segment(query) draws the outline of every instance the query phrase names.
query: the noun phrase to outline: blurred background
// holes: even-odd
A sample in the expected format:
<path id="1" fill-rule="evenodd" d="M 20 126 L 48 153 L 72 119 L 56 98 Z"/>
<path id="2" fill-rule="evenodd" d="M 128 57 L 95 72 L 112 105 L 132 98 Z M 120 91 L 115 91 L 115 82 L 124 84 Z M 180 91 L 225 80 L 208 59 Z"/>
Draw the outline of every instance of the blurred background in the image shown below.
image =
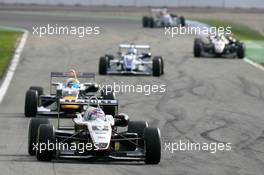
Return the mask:
<path id="1" fill-rule="evenodd" d="M 211 7 L 244 8 L 264 8 L 264 4 L 262 0 L 234 0 L 230 1 L 226 0 L 0 0 L 0 3 L 14 3 L 35 4 L 56 5 L 56 4 L 73 5 L 97 5 L 118 6 L 164 6 L 185 7 Z"/>

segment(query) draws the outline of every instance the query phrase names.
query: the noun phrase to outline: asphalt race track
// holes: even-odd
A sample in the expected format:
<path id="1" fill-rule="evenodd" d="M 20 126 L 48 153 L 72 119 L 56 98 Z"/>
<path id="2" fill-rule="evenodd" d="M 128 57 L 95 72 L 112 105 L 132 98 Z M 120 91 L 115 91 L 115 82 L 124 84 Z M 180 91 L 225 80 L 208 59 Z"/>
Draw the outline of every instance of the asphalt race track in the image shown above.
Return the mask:
<path id="1" fill-rule="evenodd" d="M 193 58 L 192 49 L 194 36 L 179 36 L 172 38 L 165 36 L 163 29 L 142 29 L 141 22 L 132 20 L 99 18 L 85 16 L 81 17 L 60 14 L 56 15 L 44 15 L 6 12 L 0 11 L 0 25 L 27 28 L 30 33 L 19 64 L 8 91 L 0 107 L 0 166 L 1 174 L 15 175 L 20 174 L 58 175 L 107 174 L 120 175 L 128 174 L 196 175 L 259 175 L 264 173 L 264 72 L 250 65 L 242 60 L 234 59 L 221 59 Z M 152 94 L 148 96 L 138 93 L 129 93 L 117 94 L 121 104 L 120 111 L 129 114 L 132 120 L 146 120 L 153 126 L 158 126 L 161 130 L 163 147 L 165 142 L 175 142 L 181 139 L 196 142 L 232 142 L 232 151 L 218 152 L 214 154 L 204 151 L 176 151 L 172 153 L 163 149 L 161 162 L 157 165 L 146 165 L 139 163 L 124 163 L 120 162 L 110 163 L 75 161 L 68 161 L 38 162 L 35 157 L 29 156 L 27 152 L 27 136 L 29 119 L 23 116 L 25 90 L 31 85 L 39 85 L 44 87 L 47 93 L 49 88 L 49 72 L 54 71 L 66 71 L 72 68 L 82 71 L 98 72 L 98 61 L 100 56 L 109 53 L 116 53 L 118 44 L 131 42 L 142 44 L 151 44 L 153 55 L 162 55 L 165 60 L 165 74 L 159 78 L 143 76 L 139 77 L 131 76 L 97 76 L 98 82 L 137 84 L 166 84 L 166 93 Z M 99 26 L 102 33 L 98 36 L 94 35 L 86 38 L 78 38 L 71 36 L 48 36 L 41 38 L 32 35 L 32 26 L 45 24 Z"/>

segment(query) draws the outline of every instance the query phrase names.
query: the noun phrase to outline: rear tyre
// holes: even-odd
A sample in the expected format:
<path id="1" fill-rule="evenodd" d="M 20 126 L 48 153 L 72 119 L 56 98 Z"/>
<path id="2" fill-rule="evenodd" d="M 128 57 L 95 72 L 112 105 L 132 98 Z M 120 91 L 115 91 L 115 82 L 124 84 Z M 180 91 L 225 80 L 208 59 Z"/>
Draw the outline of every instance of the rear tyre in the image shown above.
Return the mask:
<path id="1" fill-rule="evenodd" d="M 128 124 L 128 132 L 131 133 L 137 133 L 137 134 L 139 138 L 143 138 L 144 136 L 144 132 L 145 128 L 149 127 L 148 126 L 148 123 L 145 121 L 130 121 Z M 138 144 L 142 149 L 144 146 L 144 140 L 142 139 L 140 140 L 138 140 Z"/>
<path id="2" fill-rule="evenodd" d="M 149 26 L 150 28 L 154 28 L 154 24 L 155 26 L 154 22 L 155 24 L 153 17 L 150 17 L 149 20 Z"/>
<path id="3" fill-rule="evenodd" d="M 154 57 L 153 60 L 153 69 L 152 67 L 153 71 L 153 76 L 160 76 L 161 74 L 162 66 L 161 65 L 161 61 L 159 57 Z"/>
<path id="4" fill-rule="evenodd" d="M 160 61 L 161 69 L 160 67 L 161 71 L 160 69 L 161 73 L 159 74 L 163 75 L 164 73 L 164 61 L 162 56 L 157 56 L 153 58 L 155 59 L 159 59 Z"/>
<path id="5" fill-rule="evenodd" d="M 105 100 L 116 100 L 115 93 L 110 89 L 103 89 L 101 92 L 102 98 Z M 104 114 L 115 116 L 117 114 L 117 110 L 118 111 L 116 106 L 105 106 L 104 105 L 103 110 L 106 113 Z"/>
<path id="6" fill-rule="evenodd" d="M 200 57 L 201 55 L 201 40 L 198 38 L 196 38 L 194 42 L 194 48 L 193 49 L 194 57 Z"/>
<path id="7" fill-rule="evenodd" d="M 50 124 L 49 120 L 44 118 L 32 118 L 30 121 L 29 125 L 28 134 L 28 151 L 29 155 L 35 155 L 36 153 L 36 149 L 35 151 L 34 145 L 36 145 L 37 141 L 37 137 L 38 129 L 41 124 Z"/>
<path id="8" fill-rule="evenodd" d="M 180 25 L 183 26 L 181 27 L 186 26 L 186 22 L 184 17 L 182 16 L 179 17 L 180 23 Z"/>
<path id="9" fill-rule="evenodd" d="M 237 56 L 239 59 L 243 59 L 245 56 L 245 47 L 243 43 L 238 43 L 237 52 Z"/>
<path id="10" fill-rule="evenodd" d="M 99 64 L 99 74 L 104 75 L 107 73 L 107 69 L 109 64 L 108 57 L 100 57 Z"/>
<path id="11" fill-rule="evenodd" d="M 142 24 L 143 28 L 147 28 L 149 25 L 149 17 L 145 16 L 143 16 L 142 20 Z"/>
<path id="12" fill-rule="evenodd" d="M 160 132 L 158 128 L 146 128 L 144 131 L 145 149 L 145 160 L 146 164 L 157 164 L 160 162 L 161 156 L 161 145 Z"/>
<path id="13" fill-rule="evenodd" d="M 24 112 L 26 117 L 35 117 L 37 113 L 38 101 L 38 92 L 35 90 L 29 90 L 31 89 L 27 90 L 25 99 L 25 103 Z"/>
<path id="14" fill-rule="evenodd" d="M 52 158 L 55 151 L 55 135 L 54 128 L 52 125 L 48 124 L 41 124 L 39 127 L 38 131 L 38 135 L 37 142 L 40 149 L 40 144 L 45 145 L 45 148 L 42 150 L 38 149 L 36 152 L 36 154 L 37 160 L 42 161 L 50 161 Z M 53 146 L 50 146 L 51 145 Z"/>

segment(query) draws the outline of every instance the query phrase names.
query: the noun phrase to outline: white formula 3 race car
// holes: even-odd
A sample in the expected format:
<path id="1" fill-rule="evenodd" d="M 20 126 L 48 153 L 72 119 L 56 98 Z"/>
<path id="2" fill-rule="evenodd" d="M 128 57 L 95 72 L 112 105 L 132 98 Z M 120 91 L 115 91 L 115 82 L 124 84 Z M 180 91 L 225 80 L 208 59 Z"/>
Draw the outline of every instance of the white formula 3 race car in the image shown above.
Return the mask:
<path id="1" fill-rule="evenodd" d="M 195 57 L 230 57 L 234 58 L 236 57 L 240 59 L 244 58 L 245 54 L 245 48 L 244 43 L 243 43 L 236 39 L 231 36 L 233 35 L 220 34 L 215 35 L 201 36 L 195 39 L 194 44 L 193 52 Z"/>
<path id="2" fill-rule="evenodd" d="M 36 155 L 36 158 L 40 161 L 50 161 L 53 159 L 77 159 L 99 161 L 143 161 L 147 164 L 159 164 L 161 157 L 161 145 L 160 132 L 158 128 L 152 128 L 148 126 L 147 122 L 141 121 L 130 121 L 128 116 L 125 114 L 119 114 L 114 116 L 105 114 L 96 97 L 92 97 L 86 102 L 74 103 L 71 105 L 79 105 L 84 107 L 84 112 L 76 114 L 73 118 L 73 127 L 63 126 L 60 121 L 60 115 L 58 115 L 58 125 L 56 130 L 47 118 L 32 118 L 29 125 L 28 146 L 28 152 L 31 156 Z M 89 103 L 94 100 L 98 102 L 96 107 L 89 106 Z M 70 105 L 61 99 L 58 105 Z M 123 131 L 119 131 L 118 127 L 128 127 Z"/>
<path id="3" fill-rule="evenodd" d="M 136 75 L 149 75 L 158 76 L 163 75 L 164 71 L 164 62 L 162 57 L 158 56 L 152 57 L 152 55 L 150 51 L 150 46 L 148 45 L 123 44 L 122 44 L 120 44 L 119 47 L 118 55 L 116 57 L 113 55 L 107 55 L 100 57 L 99 64 L 99 74 L 103 75 L 110 74 Z"/>

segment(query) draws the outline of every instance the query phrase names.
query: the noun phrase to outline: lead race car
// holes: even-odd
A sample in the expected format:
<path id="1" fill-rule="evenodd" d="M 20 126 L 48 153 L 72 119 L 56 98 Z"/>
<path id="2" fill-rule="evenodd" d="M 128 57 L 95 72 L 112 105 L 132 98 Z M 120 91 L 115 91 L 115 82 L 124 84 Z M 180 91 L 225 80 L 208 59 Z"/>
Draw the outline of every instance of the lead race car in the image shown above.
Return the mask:
<path id="1" fill-rule="evenodd" d="M 164 71 L 164 62 L 162 57 L 160 56 L 156 56 L 152 57 L 152 55 L 150 51 L 150 46 L 148 45 L 123 44 L 120 44 L 118 54 L 116 58 L 114 55 L 107 55 L 100 57 L 99 64 L 99 74 L 103 75 L 110 74 L 117 74 L 130 75 L 128 74 L 137 75 L 149 75 L 158 76 L 163 75 Z"/>
<path id="2" fill-rule="evenodd" d="M 170 13 L 169 12 L 167 8 L 154 8 L 156 9 L 151 9 L 150 14 L 150 16 L 143 16 L 142 21 L 143 28 L 144 27 L 148 27 L 152 28 L 159 27 L 169 27 L 182 26 L 186 26 L 185 18 L 182 16 L 178 17 L 177 15 Z"/>
<path id="3" fill-rule="evenodd" d="M 139 161 L 145 161 L 146 164 L 159 164 L 161 157 L 161 145 L 160 132 L 158 128 L 152 128 L 148 126 L 147 122 L 139 121 L 130 121 L 128 116 L 125 114 L 119 114 L 114 116 L 105 114 L 99 104 L 99 100 L 95 96 L 88 98 L 88 100 L 72 103 L 72 105 L 81 105 L 85 110 L 81 113 L 77 113 L 73 118 L 73 128 L 61 126 L 60 121 L 60 115 L 58 115 L 58 125 L 57 129 L 51 124 L 47 118 L 32 118 L 29 125 L 28 146 L 28 153 L 31 155 L 36 155 L 36 158 L 40 161 L 49 161 L 55 158 L 58 159 L 74 159 L 96 160 Z M 118 127 L 127 127 L 127 130 L 122 132 L 118 131 Z M 60 98 L 59 105 L 65 105 L 65 100 Z M 90 106 L 90 104 L 97 103 L 97 107 Z M 68 102 L 67 105 L 71 105 Z"/>
<path id="4" fill-rule="evenodd" d="M 245 54 L 245 48 L 244 43 L 243 43 L 236 39 L 231 35 L 224 34 L 218 33 L 219 34 L 205 36 L 203 35 L 197 38 L 196 37 L 194 43 L 193 52 L 195 57 L 209 56 L 209 57 L 213 56 L 218 57 L 236 57 L 241 59 L 244 58 Z"/>
<path id="5" fill-rule="evenodd" d="M 73 70 L 67 72 L 51 72 L 50 77 L 50 93 L 47 95 L 43 93 L 43 88 L 36 86 L 32 86 L 27 90 L 25 100 L 25 117 L 36 117 L 37 115 L 56 116 L 58 112 L 62 115 L 66 117 L 69 115 L 74 114 L 76 111 L 81 112 L 81 109 L 79 105 L 69 105 L 65 104 L 58 109 L 58 100 L 63 99 L 70 102 L 72 100 L 84 100 L 92 96 L 96 95 L 99 100 L 100 104 L 107 114 L 115 115 L 118 111 L 118 101 L 116 100 L 114 92 L 110 90 L 104 88 L 100 89 L 98 83 L 94 82 L 95 74 L 86 72 L 77 72 Z M 94 79 L 81 83 L 78 79 Z M 67 78 L 65 83 L 59 81 L 60 78 Z M 54 81 L 55 78 L 58 81 Z"/>

